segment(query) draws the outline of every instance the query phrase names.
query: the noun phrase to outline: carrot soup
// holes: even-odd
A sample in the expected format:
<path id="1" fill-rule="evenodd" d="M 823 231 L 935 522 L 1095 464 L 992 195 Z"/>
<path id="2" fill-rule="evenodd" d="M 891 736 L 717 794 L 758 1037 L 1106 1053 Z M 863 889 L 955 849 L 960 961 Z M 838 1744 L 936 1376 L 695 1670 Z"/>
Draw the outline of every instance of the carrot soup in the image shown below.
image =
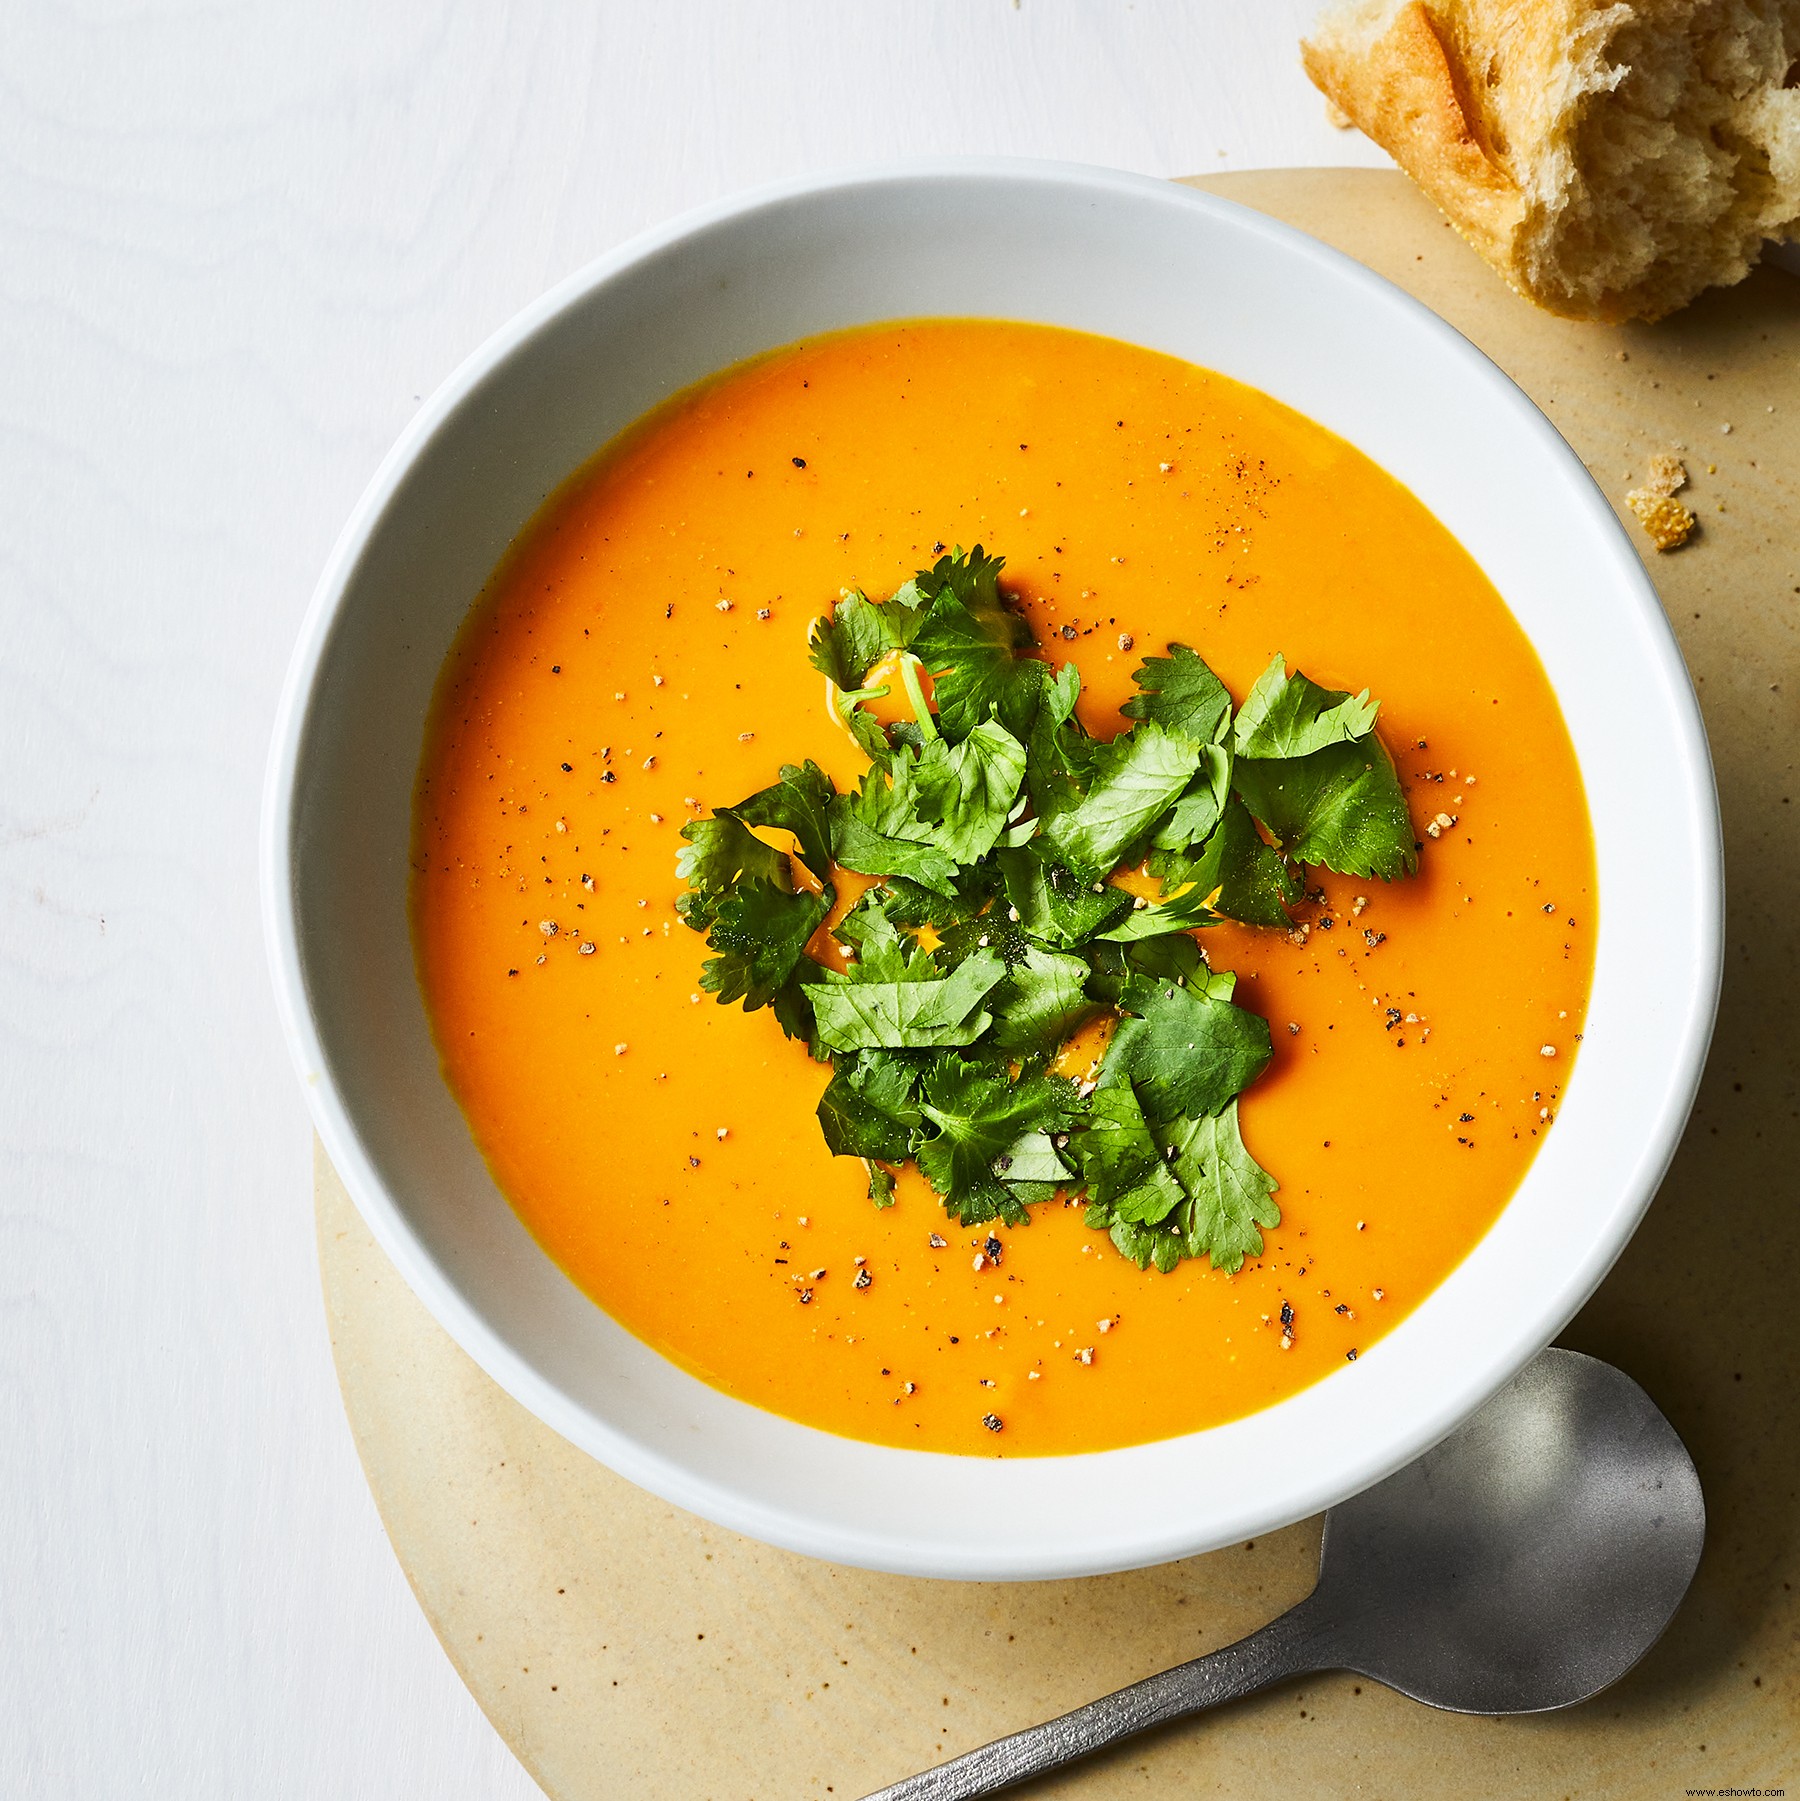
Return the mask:
<path id="1" fill-rule="evenodd" d="M 416 965 L 447 1079 L 500 1189 L 559 1267 L 621 1324 L 704 1381 L 791 1419 L 868 1441 L 974 1455 L 1095 1451 L 1207 1428 L 1272 1404 L 1364 1355 L 1439 1284 L 1496 1220 L 1551 1126 L 1580 1038 L 1596 936 L 1596 875 L 1582 781 L 1560 710 L 1532 647 L 1472 559 L 1408 490 L 1320 425 L 1225 376 L 1123 343 L 1049 327 L 951 319 L 861 328 L 776 351 L 678 396 L 615 441 L 542 507 L 484 589 L 441 674 L 416 789 L 412 905 Z"/>

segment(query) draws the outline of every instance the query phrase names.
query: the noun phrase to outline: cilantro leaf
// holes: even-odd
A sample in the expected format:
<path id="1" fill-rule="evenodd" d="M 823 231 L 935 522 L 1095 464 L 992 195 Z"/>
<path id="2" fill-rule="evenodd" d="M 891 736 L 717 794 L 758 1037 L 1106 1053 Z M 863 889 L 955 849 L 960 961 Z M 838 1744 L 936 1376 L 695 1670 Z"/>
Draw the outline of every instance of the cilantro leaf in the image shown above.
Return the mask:
<path id="1" fill-rule="evenodd" d="M 1027 1204 L 1051 1199 L 1061 1185 L 1070 1180 L 1072 1172 L 1057 1149 L 1055 1138 L 1049 1132 L 1035 1131 L 1020 1136 L 996 1164 L 1006 1187 L 1017 1201 Z"/>
<path id="2" fill-rule="evenodd" d="M 1323 689 L 1298 672 L 1289 677 L 1282 657 L 1277 655 L 1259 678 L 1234 722 L 1234 742 L 1238 756 L 1248 759 L 1299 757 L 1328 746 L 1364 736 L 1372 730 L 1379 709 L 1366 690 L 1354 697 L 1346 692 Z"/>
<path id="3" fill-rule="evenodd" d="M 1280 1223 L 1280 1210 L 1272 1198 L 1279 1184 L 1253 1159 L 1241 1137 L 1236 1099 L 1214 1115 L 1180 1120 L 1170 1136 L 1176 1153 L 1172 1166 L 1190 1200 L 1180 1217 L 1188 1256 L 1208 1255 L 1214 1267 L 1228 1274 L 1236 1274 L 1246 1257 L 1261 1256 L 1264 1246 L 1260 1227 L 1270 1229 Z"/>
<path id="4" fill-rule="evenodd" d="M 994 1015 L 993 1042 L 1000 1048 L 1022 1057 L 1048 1056 L 1074 1029 L 1099 1009 L 1086 993 L 1090 967 L 1082 957 L 1047 951 L 1026 942 L 1021 960 L 1009 963 L 1006 981 L 993 992 L 992 1009 Z"/>
<path id="5" fill-rule="evenodd" d="M 908 647 L 924 619 L 915 585 L 908 582 L 888 602 L 875 602 L 859 590 L 845 590 L 832 613 L 818 617 L 809 636 L 809 661 L 846 694 L 862 689 L 870 669 L 890 651 Z"/>
<path id="6" fill-rule="evenodd" d="M 948 597 L 974 617 L 983 617 L 1003 604 L 999 589 L 999 577 L 1005 567 L 1004 557 L 987 555 L 979 543 L 970 552 L 960 549 L 940 557 L 930 570 L 920 571 L 908 585 L 911 606 L 923 606 L 927 614 L 937 602 Z M 1021 619 L 1017 623 L 1023 630 L 1017 642 L 1029 646 L 1034 642 Z"/>
<path id="7" fill-rule="evenodd" d="M 832 853 L 839 864 L 858 873 L 880 876 L 903 876 L 946 894 L 954 892 L 957 861 L 932 842 L 932 827 L 918 815 L 919 799 L 915 783 L 915 753 L 902 745 L 866 771 L 856 794 L 836 796 L 829 808 Z"/>
<path id="8" fill-rule="evenodd" d="M 1273 1054 L 1267 1021 L 1231 1003 L 1233 977 L 1220 973 L 1185 985 L 1135 976 L 1124 984 L 1118 1003 L 1128 1014 L 1114 1033 L 1098 1077 L 1102 1088 L 1131 1081 L 1150 1119 L 1216 1113 L 1260 1074 Z"/>
<path id="9" fill-rule="evenodd" d="M 1000 956 L 1010 974 L 1018 970 L 1038 946 L 1007 913 L 1006 909 L 990 907 L 986 910 L 945 926 L 938 931 L 934 953 L 946 967 L 953 967 L 975 951 L 990 949 Z M 1005 991 L 997 989 L 995 999 L 997 1006 Z"/>
<path id="10" fill-rule="evenodd" d="M 1086 1128 L 1075 1141 L 1089 1200 L 1084 1221 L 1093 1229 L 1108 1230 L 1119 1250 L 1144 1268 L 1155 1262 L 1165 1273 L 1176 1265 L 1186 1249 L 1178 1230 L 1155 1231 L 1188 1199 L 1168 1167 L 1132 1086 L 1129 1082 L 1098 1090 L 1090 1099 Z"/>
<path id="11" fill-rule="evenodd" d="M 1102 746 L 1096 758 L 1092 786 L 1075 806 L 1056 815 L 1041 831 L 1045 842 L 1077 874 L 1096 879 L 1115 868 L 1126 850 L 1144 838 L 1160 815 L 1181 796 L 1201 764 L 1199 747 L 1153 723 L 1139 726 Z"/>
<path id="12" fill-rule="evenodd" d="M 1221 820 L 1231 792 L 1232 761 L 1228 753 L 1215 744 L 1200 746 L 1200 767 L 1150 841 L 1155 849 L 1178 850 L 1202 844 Z"/>
<path id="13" fill-rule="evenodd" d="M 899 933 L 892 918 L 881 903 L 880 890 L 873 889 L 836 925 L 835 936 L 855 949 L 856 962 L 844 979 L 865 983 L 937 980 L 945 973 L 933 955 Z"/>
<path id="14" fill-rule="evenodd" d="M 930 829 L 919 813 L 920 798 L 916 783 L 917 753 L 902 745 L 884 753 L 863 776 L 849 807 L 861 821 L 883 835 L 926 842 Z"/>
<path id="15" fill-rule="evenodd" d="M 836 1058 L 833 1077 L 819 1103 L 818 1116 L 825 1141 L 833 1154 L 898 1162 L 910 1156 L 923 1116 L 916 1101 L 920 1070 L 916 1062 L 901 1055 L 866 1051 L 856 1056 Z"/>
<path id="16" fill-rule="evenodd" d="M 920 819 L 930 827 L 930 841 L 957 865 L 974 863 L 994 847 L 1006 826 L 1025 775 L 1027 755 L 1024 745 L 995 720 L 986 720 L 955 744 L 941 737 L 930 742 L 920 754 L 912 779 Z"/>
<path id="17" fill-rule="evenodd" d="M 1182 985 L 1205 979 L 1208 970 L 1201 948 L 1191 933 L 1183 930 L 1139 939 L 1111 940 L 1103 938 L 1090 944 L 1087 951 L 1091 969 L 1089 992 L 1104 1003 L 1116 1006 L 1126 981 L 1134 975 L 1160 978 Z"/>
<path id="18" fill-rule="evenodd" d="M 947 890 L 934 890 L 904 877 L 890 879 L 883 884 L 882 907 L 897 925 L 916 927 L 928 925 L 943 933 L 982 918 L 1000 887 L 1000 873 L 994 858 L 961 871 Z"/>
<path id="19" fill-rule="evenodd" d="M 861 750 L 872 759 L 879 759 L 887 753 L 890 747 L 888 731 L 874 716 L 860 705 L 861 695 L 851 696 L 840 693 L 834 702 L 840 718 Z"/>
<path id="20" fill-rule="evenodd" d="M 1021 849 L 1001 849 L 996 859 L 1002 871 L 1007 899 L 1023 931 L 1047 944 L 1060 947 L 1078 945 L 1131 912 L 1132 897 L 1124 890 L 1108 883 L 1084 882 L 1059 862 L 1046 861 L 1035 844 Z"/>
<path id="21" fill-rule="evenodd" d="M 997 584 L 1004 559 L 986 556 L 979 545 L 970 553 L 947 556 L 915 579 L 919 592 L 930 597 L 930 606 L 911 644 L 933 677 L 938 728 L 953 741 L 960 741 L 986 719 L 994 717 L 1016 738 L 1027 738 L 1052 673 L 1046 663 L 1024 654 L 1035 647 L 1028 621 L 1004 603 Z"/>
<path id="22" fill-rule="evenodd" d="M 809 997 L 811 978 L 816 975 L 818 967 L 809 956 L 803 956 L 796 964 L 788 980 L 774 995 L 769 1004 L 770 1010 L 787 1038 L 805 1042 L 814 1061 L 828 1061 L 828 1054 L 816 1043 L 814 1018 Z"/>
<path id="23" fill-rule="evenodd" d="M 1116 1198 L 1139 1185 L 1162 1160 L 1133 1086 L 1128 1081 L 1097 1089 L 1090 1097 L 1083 1131 L 1072 1137 L 1073 1153 L 1078 1162 L 1091 1207 L 1108 1208 Z M 1096 1226 L 1111 1222 L 1096 1221 Z"/>
<path id="24" fill-rule="evenodd" d="M 928 1048 L 972 1045 L 992 1024 L 992 1015 L 981 1007 L 985 997 L 1005 976 L 1005 964 L 990 952 L 978 952 L 946 977 L 934 980 L 864 981 L 827 972 L 810 992 L 819 1041 L 833 1052 L 877 1048 Z"/>
<path id="25" fill-rule="evenodd" d="M 1155 723 L 1169 733 L 1196 744 L 1213 745 L 1222 739 L 1231 717 L 1231 698 L 1223 683 L 1197 654 L 1186 645 L 1171 643 L 1167 658 L 1147 657 L 1132 677 L 1141 692 L 1121 708 L 1123 715 L 1136 721 Z"/>
<path id="26" fill-rule="evenodd" d="M 1185 1192 L 1168 1167 L 1159 1161 L 1146 1175 L 1143 1180 L 1112 1203 L 1113 1223 L 1142 1228 L 1159 1224 L 1170 1216 L 1186 1199 Z M 1138 1255 L 1136 1246 L 1127 1254 Z"/>
<path id="27" fill-rule="evenodd" d="M 724 1004 L 742 999 L 746 1012 L 769 1005 L 788 984 L 805 953 L 805 946 L 828 912 L 834 892 L 828 887 L 818 894 L 795 892 L 759 877 L 745 877 L 718 901 L 712 913 L 706 942 L 719 954 L 703 963 L 700 986 Z"/>
<path id="28" fill-rule="evenodd" d="M 920 1145 L 916 1157 L 923 1175 L 965 1226 L 999 1217 L 1017 1225 L 1026 1221 L 1025 1204 L 1009 1182 L 1016 1146 L 1023 1157 L 1021 1181 L 1044 1182 L 1042 1150 L 1031 1135 L 1065 1131 L 1074 1121 L 1080 1103 L 1073 1084 L 1061 1078 L 1030 1074 L 1013 1081 L 1006 1066 L 947 1056 L 933 1062 L 921 1083 L 921 1111 L 937 1131 Z"/>
<path id="29" fill-rule="evenodd" d="M 1028 740 L 1026 786 L 1034 813 L 1041 824 L 1078 803 L 1091 779 L 1097 746 L 1074 716 L 1081 685 L 1078 668 L 1071 663 L 1063 665 L 1044 687 Z"/>
<path id="30" fill-rule="evenodd" d="M 1194 883 L 1159 901 L 1142 907 L 1136 906 L 1116 925 L 1097 935 L 1103 941 L 1123 943 L 1159 938 L 1174 933 L 1187 933 L 1214 923 L 1218 917 L 1208 903 L 1211 897 L 1207 889 Z"/>
<path id="31" fill-rule="evenodd" d="M 923 623 L 925 598 L 910 580 L 886 601 L 873 601 L 859 590 L 845 590 L 834 611 L 815 620 L 809 639 L 809 659 L 834 685 L 833 704 L 840 719 L 867 755 L 880 758 L 888 747 L 888 732 L 860 703 L 887 693 L 891 684 L 867 686 L 873 668 L 896 650 L 904 652 Z M 895 736 L 916 735 L 916 729 L 903 724 L 895 726 Z"/>
<path id="32" fill-rule="evenodd" d="M 1150 865 L 1164 885 L 1165 893 L 1190 884 L 1197 896 L 1213 898 L 1217 913 L 1251 924 L 1286 928 L 1289 922 L 1284 908 L 1298 903 L 1304 893 L 1279 853 L 1262 839 L 1244 803 L 1235 796 L 1227 800 L 1219 825 L 1195 858 L 1158 852 Z"/>
<path id="33" fill-rule="evenodd" d="M 1092 1227 L 1107 1229 L 1114 1246 L 1142 1269 L 1153 1265 L 1163 1274 L 1171 1273 L 1185 1256 L 1190 1255 L 1187 1236 L 1180 1224 L 1179 1211 L 1187 1204 L 1184 1192 L 1166 1166 L 1159 1165 L 1144 1184 L 1110 1208 L 1089 1208 L 1085 1221 Z"/>
<path id="34" fill-rule="evenodd" d="M 1342 874 L 1377 877 L 1388 882 L 1418 869 L 1418 854 L 1413 825 L 1394 765 L 1378 738 L 1372 734 L 1348 743 L 1332 745 L 1303 757 L 1239 765 L 1238 779 L 1245 801 L 1282 843 L 1285 854 L 1297 862 L 1324 866 Z"/>
<path id="35" fill-rule="evenodd" d="M 901 876 L 944 894 L 953 893 L 957 866 L 953 860 L 931 845 L 910 839 L 885 836 L 869 827 L 852 809 L 834 810 L 832 821 L 834 847 L 837 860 L 844 868 L 867 875 Z"/>
<path id="36" fill-rule="evenodd" d="M 688 886 L 677 905 L 682 917 L 696 930 L 706 930 L 718 901 L 741 880 L 750 879 L 777 886 L 791 886 L 787 857 L 761 840 L 738 819 L 726 812 L 692 821 L 681 827 L 682 847 L 677 854 L 676 873 Z"/>
<path id="37" fill-rule="evenodd" d="M 810 760 L 802 766 L 783 765 L 777 783 L 722 811 L 752 826 L 773 827 L 790 831 L 798 842 L 802 859 L 820 882 L 828 881 L 832 873 L 831 836 L 827 810 L 836 793 L 834 785 L 821 769 Z"/>

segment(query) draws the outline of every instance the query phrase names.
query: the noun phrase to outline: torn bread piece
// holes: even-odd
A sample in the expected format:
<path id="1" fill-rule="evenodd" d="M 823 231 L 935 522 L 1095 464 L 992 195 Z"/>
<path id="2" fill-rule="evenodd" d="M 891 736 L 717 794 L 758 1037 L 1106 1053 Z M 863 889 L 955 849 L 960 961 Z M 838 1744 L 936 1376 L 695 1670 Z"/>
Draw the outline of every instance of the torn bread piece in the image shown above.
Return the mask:
<path id="1" fill-rule="evenodd" d="M 1710 286 L 1736 283 L 1757 262 L 1765 240 L 1800 236 L 1800 0 L 1334 0 L 1302 47 L 1312 80 L 1415 179 L 1468 241 L 1517 289 L 1554 313 L 1607 322 L 1661 317 Z"/>
<path id="2" fill-rule="evenodd" d="M 1627 502 L 1659 552 L 1670 552 L 1688 542 L 1697 528 L 1697 519 L 1691 510 L 1673 496 L 1687 483 L 1687 472 L 1680 458 L 1671 451 L 1652 456 L 1645 486 L 1627 493 Z"/>

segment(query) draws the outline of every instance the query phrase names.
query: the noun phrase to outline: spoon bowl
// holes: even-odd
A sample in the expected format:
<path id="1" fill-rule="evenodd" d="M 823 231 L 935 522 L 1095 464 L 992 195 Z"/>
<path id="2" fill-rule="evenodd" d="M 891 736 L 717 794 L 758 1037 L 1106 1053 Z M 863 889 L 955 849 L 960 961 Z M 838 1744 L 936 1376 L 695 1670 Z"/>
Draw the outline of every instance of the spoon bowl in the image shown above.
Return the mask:
<path id="1" fill-rule="evenodd" d="M 1655 1644 L 1688 1590 L 1704 1545 L 1705 1515 L 1698 1475 L 1680 1438 L 1641 1388 L 1621 1371 L 1578 1352 L 1548 1349 L 1456 1431 L 1413 1464 L 1327 1512 L 1318 1585 L 1300 1605 L 1241 1641 L 882 1790 L 866 1801 L 960 1801 L 995 1793 L 1143 1731 L 1307 1672 L 1347 1668 L 1442 1710 L 1491 1715 L 1541 1712 L 1585 1701 L 1622 1677 Z"/>
<path id="2" fill-rule="evenodd" d="M 1660 1636 L 1689 1587 L 1703 1546 L 1705 1517 L 1698 1476 L 1681 1440 L 1640 1387 L 1612 1365 L 1556 1348 L 1542 1354 L 1468 1422 L 1426 1456 L 1327 1514 L 1318 1585 L 1307 1605 L 1333 1624 L 1338 1649 L 1331 1666 L 1353 1669 L 1434 1707 L 1482 1715 L 1539 1712 L 1586 1700 L 1623 1676 Z"/>

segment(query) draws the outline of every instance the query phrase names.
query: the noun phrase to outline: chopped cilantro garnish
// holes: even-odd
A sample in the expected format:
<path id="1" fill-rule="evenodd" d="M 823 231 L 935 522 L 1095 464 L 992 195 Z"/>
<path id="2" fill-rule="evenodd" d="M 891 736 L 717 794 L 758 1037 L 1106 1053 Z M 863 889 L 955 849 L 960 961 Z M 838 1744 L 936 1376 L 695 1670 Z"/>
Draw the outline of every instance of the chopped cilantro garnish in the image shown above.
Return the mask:
<path id="1" fill-rule="evenodd" d="M 989 991 L 1006 978 L 1005 964 L 991 952 L 983 951 L 964 961 L 950 975 L 925 978 L 910 967 L 896 980 L 869 980 L 859 967 L 844 977 L 828 970 L 810 992 L 818 1041 L 831 1051 L 883 1048 L 914 1049 L 972 1045 L 993 1025 L 993 1015 L 981 1007 Z"/>
<path id="2" fill-rule="evenodd" d="M 1241 764 L 1239 784 L 1245 800 L 1293 862 L 1322 865 L 1341 873 L 1390 880 L 1417 870 L 1417 848 L 1400 781 L 1386 750 L 1371 733 L 1356 740 L 1332 745 L 1301 757 Z"/>
<path id="3" fill-rule="evenodd" d="M 811 630 L 810 659 L 830 680 L 835 711 L 871 763 L 855 792 L 840 793 L 816 764 L 783 767 L 774 785 L 683 828 L 680 915 L 712 948 L 700 982 L 720 1000 L 765 1007 L 833 1071 L 817 1113 L 829 1149 L 865 1160 L 871 1201 L 892 1205 L 895 1166 L 913 1161 L 959 1222 L 1025 1222 L 1028 1208 L 1059 1193 L 1085 1195 L 1087 1221 L 1142 1267 L 1168 1271 L 1190 1256 L 1235 1273 L 1279 1220 L 1274 1181 L 1243 1145 L 1236 1108 L 1272 1056 L 1267 1022 L 1235 1004 L 1233 976 L 1209 968 L 1195 932 L 1222 917 L 1283 929 L 1304 894 L 1303 865 L 1392 880 L 1417 868 L 1417 847 L 1395 767 L 1374 733 L 1376 702 L 1316 685 L 1275 658 L 1235 714 L 1229 691 L 1193 648 L 1177 644 L 1138 667 L 1126 731 L 1097 740 L 1077 718 L 1078 671 L 1042 659 L 1028 622 L 1000 589 L 1002 561 L 980 549 L 944 557 L 882 601 L 851 590 Z M 1095 1081 L 1078 1086 L 1053 1069 L 1073 1033 L 1111 1018 Z M 823 935 L 841 869 L 878 879 Z M 897 684 L 912 717 L 884 727 L 866 704 Z M 1162 883 L 1154 902 L 1119 882 L 1126 865 Z"/>
<path id="4" fill-rule="evenodd" d="M 908 1157 L 923 1117 L 917 1103 L 919 1063 L 887 1053 L 871 1052 L 837 1059 L 833 1077 L 819 1105 L 818 1114 L 825 1140 L 834 1154 L 898 1162 Z"/>
<path id="5" fill-rule="evenodd" d="M 1319 687 L 1301 674 L 1287 675 L 1283 658 L 1277 655 L 1261 675 L 1238 714 L 1232 731 L 1237 755 L 1249 759 L 1299 758 L 1324 747 L 1366 736 L 1373 728 L 1378 709 L 1365 690 L 1358 696 Z"/>
<path id="6" fill-rule="evenodd" d="M 833 853 L 838 864 L 859 873 L 877 876 L 902 876 L 947 895 L 955 892 L 956 860 L 931 842 L 931 828 L 919 816 L 912 752 L 902 745 L 888 752 L 865 773 L 857 795 L 837 795 L 828 807 Z M 856 717 L 872 725 L 868 714 L 858 713 Z"/>
<path id="7" fill-rule="evenodd" d="M 1146 658 L 1134 676 L 1141 693 L 1120 710 L 1127 718 L 1156 724 L 1172 734 L 1184 737 L 1196 744 L 1213 744 L 1223 737 L 1231 721 L 1232 705 L 1228 691 L 1218 677 L 1192 649 L 1182 644 L 1170 644 L 1168 658 Z"/>
<path id="8" fill-rule="evenodd" d="M 1005 1062 L 976 1062 L 951 1055 L 929 1065 L 921 1081 L 921 1109 L 934 1132 L 922 1139 L 915 1154 L 923 1174 L 964 1226 L 998 1217 L 1014 1224 L 1024 1223 L 1027 1203 L 1048 1198 L 1071 1173 L 1056 1154 L 1049 1132 L 1062 1132 L 1073 1124 L 1081 1107 L 1076 1085 L 1060 1077 L 1022 1072 L 1016 1077 Z"/>
<path id="9" fill-rule="evenodd" d="M 921 813 L 930 831 L 930 841 L 959 866 L 976 863 L 999 841 L 1017 800 L 1027 764 L 1026 748 L 1002 726 L 990 719 L 978 725 L 953 746 L 946 737 L 935 738 L 920 755 L 914 779 Z"/>
<path id="10" fill-rule="evenodd" d="M 1124 983 L 1117 1003 L 1126 1015 L 1113 1032 L 1098 1079 L 1102 1088 L 1130 1080 L 1150 1115 L 1159 1119 L 1216 1112 L 1260 1075 L 1272 1055 L 1268 1023 L 1230 1001 L 1235 979 L 1229 972 L 1207 973 L 1185 985 L 1175 980 L 1134 977 Z"/>
<path id="11" fill-rule="evenodd" d="M 1059 953 L 1022 939 L 1023 956 L 1010 967 L 1004 984 L 994 992 L 992 1042 L 1020 1059 L 1052 1057 L 1073 1030 L 1103 1009 L 1086 992 L 1092 971 L 1084 957 Z"/>
<path id="12" fill-rule="evenodd" d="M 1158 820 L 1179 802 L 1199 768 L 1200 748 L 1150 721 L 1116 737 L 1095 758 L 1091 783 L 1085 795 L 1072 807 L 1055 815 L 1043 828 L 1044 842 L 1076 873 L 1092 880 L 1112 872 L 1130 847 L 1146 839 Z"/>
<path id="13" fill-rule="evenodd" d="M 1192 894 L 1213 896 L 1217 912 L 1241 922 L 1280 928 L 1289 924 L 1286 909 L 1300 901 L 1303 891 L 1286 859 L 1262 837 L 1245 803 L 1234 795 L 1225 802 L 1217 827 L 1197 852 L 1156 852 L 1151 861 L 1152 871 L 1163 881 L 1166 897 L 1184 888 Z"/>

